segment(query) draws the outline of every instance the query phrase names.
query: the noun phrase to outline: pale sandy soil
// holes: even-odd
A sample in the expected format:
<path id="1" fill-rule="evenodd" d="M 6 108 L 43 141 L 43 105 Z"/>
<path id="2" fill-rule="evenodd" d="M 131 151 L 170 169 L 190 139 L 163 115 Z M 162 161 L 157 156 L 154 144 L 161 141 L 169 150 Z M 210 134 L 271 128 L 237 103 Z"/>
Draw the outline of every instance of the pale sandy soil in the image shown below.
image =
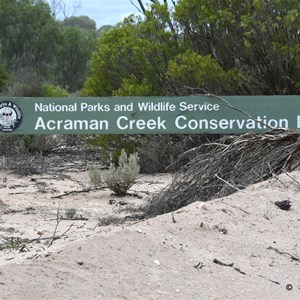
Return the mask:
<path id="1" fill-rule="evenodd" d="M 141 176 L 130 191 L 131 195 L 122 198 L 114 196 L 109 190 L 97 190 L 82 192 L 89 187 L 88 172 L 77 170 L 22 177 L 0 170 L 0 245 L 0 299 L 29 299 L 33 300 L 48 299 L 171 299 L 279 299 L 300 299 L 300 172 L 296 171 L 250 187 L 227 197 L 208 202 L 196 202 L 175 212 L 142 221 L 127 222 L 121 225 L 97 226 L 102 216 L 124 216 L 120 209 L 130 204 L 137 205 L 144 202 L 149 194 L 159 191 L 171 181 L 171 174 L 162 174 Z M 76 209 L 76 220 L 57 220 L 57 215 L 65 217 L 66 211 L 71 208 Z M 289 211 L 280 210 L 274 203 L 281 200 L 290 200 L 293 204 Z M 285 289 L 288 284 L 293 286 L 292 290 Z M 54 234 L 60 238 L 52 240 Z"/>

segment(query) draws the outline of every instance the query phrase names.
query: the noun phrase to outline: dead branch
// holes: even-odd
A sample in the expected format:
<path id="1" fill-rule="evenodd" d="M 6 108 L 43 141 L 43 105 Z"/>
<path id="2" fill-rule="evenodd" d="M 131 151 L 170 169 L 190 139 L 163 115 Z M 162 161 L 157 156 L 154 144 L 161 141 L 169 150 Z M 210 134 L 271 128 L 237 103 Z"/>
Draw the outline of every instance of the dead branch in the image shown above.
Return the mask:
<path id="1" fill-rule="evenodd" d="M 242 191 L 242 190 L 236 187 L 225 180 L 220 177 L 216 174 L 215 173 L 215 177 L 227 184 L 231 187 L 237 190 L 238 191 Z"/>
<path id="2" fill-rule="evenodd" d="M 272 280 L 261 275 L 258 275 L 258 276 L 267 280 L 275 284 L 280 285 L 280 283 L 276 281 Z"/>
<path id="3" fill-rule="evenodd" d="M 53 199 L 56 198 L 61 198 L 72 194 L 87 193 L 88 193 L 92 191 L 101 190 L 105 188 L 106 187 L 101 187 L 103 188 L 89 188 L 81 190 L 75 190 L 67 192 L 66 193 L 55 196 L 50 197 Z"/>
<path id="4" fill-rule="evenodd" d="M 62 234 L 58 236 L 56 235 L 58 227 L 61 221 L 61 220 L 65 219 L 60 215 L 59 206 L 57 210 L 56 221 L 56 225 L 50 242 L 48 246 L 49 248 L 53 243 L 54 241 L 61 238 L 66 235 L 67 231 L 68 233 L 71 228 L 72 228 L 75 223 L 74 221 L 70 226 L 69 226 L 67 230 L 62 233 Z"/>
<path id="5" fill-rule="evenodd" d="M 264 126 L 268 127 L 269 129 L 273 130 L 274 128 L 263 122 L 256 119 L 250 115 L 250 114 L 243 110 L 237 107 L 233 106 L 230 102 L 223 98 L 219 96 L 212 93 L 208 93 L 207 96 L 216 98 L 217 99 L 223 102 L 229 107 L 237 111 L 242 113 L 251 119 L 259 123 Z"/>
<path id="6" fill-rule="evenodd" d="M 66 231 L 65 231 L 59 236 L 54 239 L 59 239 L 64 236 L 65 236 L 68 231 L 69 233 L 69 231 L 73 226 L 75 223 L 76 222 L 73 222 Z"/>
<path id="7" fill-rule="evenodd" d="M 245 275 L 247 274 L 239 269 L 240 268 L 234 267 L 234 263 L 225 263 L 215 258 L 214 257 L 213 262 L 222 266 L 226 266 L 231 267 L 236 271 L 244 275 Z"/>
<path id="8" fill-rule="evenodd" d="M 284 251 L 280 251 L 280 250 L 271 246 L 270 246 L 266 249 L 269 250 L 273 250 L 277 253 L 281 255 L 285 255 L 289 256 L 292 260 L 297 261 L 299 262 L 300 260 L 300 258 L 289 253 Z"/>
<path id="9" fill-rule="evenodd" d="M 173 223 L 177 223 L 174 217 L 174 214 L 172 212 L 172 219 Z"/>
<path id="10" fill-rule="evenodd" d="M 59 210 L 59 206 L 57 210 L 56 220 L 56 224 L 53 234 L 52 238 L 48 246 L 49 248 L 52 245 L 56 237 L 56 234 L 58 226 L 61 220 L 61 216 Z"/>
<path id="11" fill-rule="evenodd" d="M 138 0 L 138 1 L 140 8 L 140 10 L 132 1 L 132 0 L 131 1 L 131 2 L 141 13 L 145 14 L 146 11 L 144 6 L 142 0 Z"/>
<path id="12" fill-rule="evenodd" d="M 69 218 L 61 217 L 61 219 L 59 220 L 64 221 L 87 221 L 90 219 L 82 216 L 79 217 Z M 52 221 L 57 219 L 51 219 L 48 221 Z"/>
<path id="13" fill-rule="evenodd" d="M 205 265 L 204 266 L 203 262 L 199 261 L 200 262 L 196 265 L 194 265 L 194 268 L 198 269 L 202 269 Z"/>
<path id="14" fill-rule="evenodd" d="M 215 258 L 214 257 L 213 262 L 220 265 L 225 266 L 233 267 L 234 263 L 225 263 Z"/>

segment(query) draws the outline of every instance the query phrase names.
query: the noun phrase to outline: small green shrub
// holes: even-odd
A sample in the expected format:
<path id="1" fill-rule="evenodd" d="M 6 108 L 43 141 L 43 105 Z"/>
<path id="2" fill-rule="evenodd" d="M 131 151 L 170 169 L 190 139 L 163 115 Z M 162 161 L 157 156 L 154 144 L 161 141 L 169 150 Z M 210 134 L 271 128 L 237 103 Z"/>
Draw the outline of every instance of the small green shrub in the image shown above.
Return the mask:
<path id="1" fill-rule="evenodd" d="M 88 173 L 90 181 L 94 186 L 99 187 L 103 187 L 104 183 L 103 184 L 102 173 L 103 171 L 101 170 L 100 165 L 93 164 L 89 164 L 87 168 L 88 169 Z"/>
<path id="2" fill-rule="evenodd" d="M 128 154 L 136 152 L 139 145 L 138 137 L 130 135 L 97 135 L 91 142 L 93 146 L 101 149 L 102 157 L 103 162 L 108 165 L 112 162 L 117 164 L 118 158 L 121 154 L 121 150 L 124 149 Z"/>
<path id="3" fill-rule="evenodd" d="M 103 171 L 97 166 L 89 166 L 89 176 L 92 183 L 97 186 L 105 185 L 116 194 L 122 196 L 126 195 L 128 190 L 133 184 L 140 171 L 139 158 L 137 153 L 131 154 L 128 156 L 124 148 L 122 150 L 118 160 L 118 166 L 112 163 L 110 165 L 109 169 Z"/>
<path id="4" fill-rule="evenodd" d="M 69 92 L 66 90 L 58 86 L 51 84 L 45 83 L 42 85 L 43 93 L 43 97 L 67 97 L 69 96 Z"/>
<path id="5" fill-rule="evenodd" d="M 72 219 L 76 216 L 77 212 L 78 211 L 74 208 L 68 208 L 70 209 L 66 209 L 65 214 L 66 218 L 68 219 Z"/>

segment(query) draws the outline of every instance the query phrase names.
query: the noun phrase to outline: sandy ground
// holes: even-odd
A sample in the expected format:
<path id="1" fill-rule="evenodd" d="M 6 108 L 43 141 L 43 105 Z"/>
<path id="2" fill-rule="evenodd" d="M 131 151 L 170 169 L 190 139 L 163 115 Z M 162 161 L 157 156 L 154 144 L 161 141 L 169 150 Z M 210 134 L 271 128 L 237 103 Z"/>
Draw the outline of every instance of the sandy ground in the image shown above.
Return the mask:
<path id="1" fill-rule="evenodd" d="M 209 202 L 196 202 L 175 212 L 146 220 L 100 226 L 99 221 L 127 215 L 121 209 L 129 205 L 140 205 L 151 193 L 158 192 L 172 180 L 170 174 L 141 175 L 126 197 L 117 197 L 108 190 L 95 190 L 84 192 L 90 187 L 87 172 L 82 169 L 72 172 L 52 172 L 48 174 L 20 177 L 7 171 L 0 171 L 0 299 L 131 299 L 267 299 L 300 299 L 300 172 L 296 171 L 249 187 L 245 190 L 226 197 Z M 289 200 L 293 203 L 289 211 L 278 209 L 275 201 Z M 72 212 L 76 213 L 72 219 L 68 218 Z"/>

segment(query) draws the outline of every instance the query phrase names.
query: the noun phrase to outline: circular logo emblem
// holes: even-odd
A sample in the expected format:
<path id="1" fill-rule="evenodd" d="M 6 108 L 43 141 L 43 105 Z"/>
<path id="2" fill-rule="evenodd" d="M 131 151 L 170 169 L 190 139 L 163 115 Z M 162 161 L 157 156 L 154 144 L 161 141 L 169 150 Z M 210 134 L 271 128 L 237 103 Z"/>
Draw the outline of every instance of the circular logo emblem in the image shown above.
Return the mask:
<path id="1" fill-rule="evenodd" d="M 8 101 L 3 101 L 5 102 L 0 102 L 0 131 L 5 132 L 11 132 L 15 130 L 20 124 L 22 120 L 22 114 L 20 109 L 17 105 L 12 102 Z"/>

